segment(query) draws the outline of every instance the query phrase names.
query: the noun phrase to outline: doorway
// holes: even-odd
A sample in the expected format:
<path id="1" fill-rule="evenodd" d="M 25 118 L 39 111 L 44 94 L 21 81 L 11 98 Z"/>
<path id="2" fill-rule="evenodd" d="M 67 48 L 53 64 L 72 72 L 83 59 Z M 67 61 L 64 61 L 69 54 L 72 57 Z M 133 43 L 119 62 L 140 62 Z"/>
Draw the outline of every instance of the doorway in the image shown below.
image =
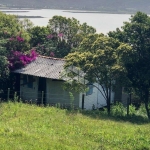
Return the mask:
<path id="1" fill-rule="evenodd" d="M 40 77 L 39 76 L 38 89 L 38 99 L 37 103 L 39 104 L 43 104 L 46 105 L 46 78 Z"/>

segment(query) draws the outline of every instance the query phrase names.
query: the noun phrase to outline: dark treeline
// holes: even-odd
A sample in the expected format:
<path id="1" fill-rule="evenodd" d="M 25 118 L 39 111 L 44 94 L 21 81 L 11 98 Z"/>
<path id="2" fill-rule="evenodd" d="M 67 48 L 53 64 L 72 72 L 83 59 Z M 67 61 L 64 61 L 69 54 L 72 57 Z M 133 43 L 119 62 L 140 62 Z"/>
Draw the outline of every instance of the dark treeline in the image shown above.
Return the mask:
<path id="1" fill-rule="evenodd" d="M 1 0 L 1 2 L 0 3 L 7 6 L 7 7 L 26 8 L 41 8 L 60 9 L 65 9 L 84 10 L 92 10 L 108 12 L 115 13 L 134 13 L 137 11 L 142 11 L 146 13 L 148 13 L 150 12 L 149 8 L 150 4 L 150 1 L 148 0 L 125 0 L 127 1 L 121 0 L 81 0 L 75 0 L 77 1 L 69 0 L 31 0 L 33 1 L 28 0 L 24 1 L 25 0 L 13 0 L 15 1 L 9 0 Z"/>

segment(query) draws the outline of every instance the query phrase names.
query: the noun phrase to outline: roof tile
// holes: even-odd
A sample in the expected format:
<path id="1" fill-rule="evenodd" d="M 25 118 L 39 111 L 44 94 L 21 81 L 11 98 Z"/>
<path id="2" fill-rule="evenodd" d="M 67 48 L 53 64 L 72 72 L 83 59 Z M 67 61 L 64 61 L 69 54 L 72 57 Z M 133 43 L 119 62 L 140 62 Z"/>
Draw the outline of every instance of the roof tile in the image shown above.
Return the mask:
<path id="1" fill-rule="evenodd" d="M 60 79 L 61 75 L 61 73 L 62 73 L 64 69 L 64 65 L 65 63 L 64 59 L 54 58 L 52 57 L 38 56 L 36 60 L 27 65 L 23 68 L 15 70 L 14 72 L 17 73 L 23 74 L 36 76 L 41 77 L 49 78 L 54 79 Z"/>

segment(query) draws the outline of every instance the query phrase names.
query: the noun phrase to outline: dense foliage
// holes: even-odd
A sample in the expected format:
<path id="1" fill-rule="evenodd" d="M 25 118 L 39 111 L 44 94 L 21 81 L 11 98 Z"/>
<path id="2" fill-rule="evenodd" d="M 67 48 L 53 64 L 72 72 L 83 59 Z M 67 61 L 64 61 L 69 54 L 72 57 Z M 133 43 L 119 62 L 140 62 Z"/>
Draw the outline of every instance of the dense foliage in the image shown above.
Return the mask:
<path id="1" fill-rule="evenodd" d="M 145 104 L 148 116 L 150 119 L 150 108 L 148 107 L 150 90 L 150 69 L 149 71 L 150 65 L 150 17 L 147 15 L 141 12 L 137 12 L 137 14 L 131 17 L 130 22 L 125 22 L 124 25 L 121 30 L 119 29 L 113 32 L 110 32 L 109 35 L 110 36 L 117 39 L 130 45 L 132 49 L 132 53 L 128 53 L 128 57 L 124 57 L 124 64 L 127 71 L 127 76 L 130 81 L 130 85 L 127 86 L 131 88 L 140 96 L 140 98 Z"/>
<path id="2" fill-rule="evenodd" d="M 33 49 L 29 52 L 31 53 L 25 54 L 24 53 L 17 51 L 11 51 L 11 52 L 8 58 L 9 64 L 9 69 L 12 71 L 16 69 L 19 69 L 26 66 L 28 64 L 35 60 L 38 55 L 37 54 L 35 50 Z"/>
<path id="3" fill-rule="evenodd" d="M 28 32 L 24 29 L 24 27 L 20 21 L 17 17 L 18 16 L 11 15 L 7 15 L 1 12 L 0 13 L 0 21 L 1 19 L 0 26 L 1 29 L 0 34 L 0 94 L 1 98 L 6 98 L 6 93 L 8 88 L 14 89 L 15 81 L 15 76 L 11 74 L 10 73 L 10 66 L 15 66 L 17 62 L 17 60 L 12 61 L 9 60 L 11 54 L 11 60 L 13 56 L 14 57 L 15 57 L 15 53 L 12 53 L 12 51 L 16 51 L 16 53 L 25 53 L 31 49 L 29 42 L 30 37 Z"/>
<path id="4" fill-rule="evenodd" d="M 84 78 L 90 82 L 88 83 L 93 83 L 91 84 L 97 83 L 102 86 L 102 91 L 100 88 L 99 90 L 103 96 L 107 103 L 108 113 L 110 113 L 111 92 L 112 92 L 116 80 L 121 77 L 123 78 L 125 74 L 125 69 L 122 63 L 121 59 L 121 55 L 119 55 L 120 51 L 126 52 L 130 52 L 131 50 L 130 46 L 124 44 L 112 38 L 102 35 L 100 35 L 95 37 L 98 37 L 94 39 L 93 36 L 90 36 L 84 40 L 81 44 L 80 49 L 78 52 L 71 53 L 67 56 L 66 57 L 66 67 L 73 66 L 71 65 L 76 66 L 80 68 L 85 74 Z M 74 76 L 73 75 L 73 74 L 70 74 L 70 72 L 75 72 L 71 70 L 68 75 Z M 87 44 L 86 41 L 89 41 L 92 40 L 92 42 L 89 42 Z M 82 43 L 86 43 L 86 46 Z M 76 77 L 77 75 L 78 74 L 74 74 Z M 88 50 L 87 47 L 88 47 L 90 48 Z M 81 81 L 76 81 L 79 82 Z"/>

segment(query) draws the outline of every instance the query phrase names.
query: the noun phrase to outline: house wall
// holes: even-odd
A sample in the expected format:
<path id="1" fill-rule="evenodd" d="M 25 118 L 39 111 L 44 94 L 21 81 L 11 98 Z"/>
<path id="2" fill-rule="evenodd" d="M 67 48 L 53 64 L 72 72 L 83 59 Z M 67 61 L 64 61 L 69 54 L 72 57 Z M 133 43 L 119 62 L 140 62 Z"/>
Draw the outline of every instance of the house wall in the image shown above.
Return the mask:
<path id="1" fill-rule="evenodd" d="M 25 85 L 23 79 L 25 77 L 27 77 L 27 75 L 21 75 L 20 86 L 20 96 L 23 101 L 28 100 L 28 101 L 32 100 L 33 103 L 37 103 L 36 102 L 38 98 L 38 77 L 33 77 L 34 81 L 33 82 L 33 87 L 32 88 L 28 86 L 27 82 Z"/>
<path id="2" fill-rule="evenodd" d="M 69 91 L 67 91 L 63 90 L 63 87 L 64 81 L 48 79 L 46 79 L 46 91 L 44 94 L 46 102 L 46 104 L 51 104 L 55 105 L 59 103 L 60 104 L 67 107 L 68 106 L 70 106 L 71 102 Z M 102 90 L 101 86 L 97 84 L 93 84 L 96 86 L 96 87 L 94 87 L 93 86 L 93 91 L 91 95 L 86 95 L 86 93 L 84 93 L 85 97 L 84 98 L 84 109 L 90 109 L 88 110 L 100 108 L 104 106 L 106 106 L 106 101 L 98 89 L 96 88 L 97 87 L 100 88 Z M 20 90 L 20 96 L 22 100 L 32 100 L 33 103 L 37 103 L 38 97 L 39 99 L 38 88 L 39 77 L 34 77 L 33 87 L 31 88 L 28 87 L 28 84 L 23 84 L 23 76 L 25 75 L 21 75 Z M 74 100 L 73 103 L 75 107 L 79 107 L 82 108 L 82 93 L 73 93 Z M 111 95 L 111 102 L 114 102 L 114 92 L 112 92 Z"/>
<path id="3" fill-rule="evenodd" d="M 71 101 L 69 93 L 69 91 L 67 91 L 63 90 L 63 87 L 64 81 L 55 80 L 47 79 L 46 82 L 47 83 L 46 86 L 46 103 L 49 104 L 55 104 L 53 105 L 60 103 L 58 104 L 63 104 L 65 106 L 70 106 Z M 79 94 L 77 93 L 73 93 L 74 98 L 74 102 L 73 103 L 75 107 L 79 107 Z"/>
<path id="4" fill-rule="evenodd" d="M 122 87 L 121 83 L 117 80 L 116 79 L 115 90 L 114 88 L 115 93 L 114 100 L 115 104 L 117 102 L 122 102 Z"/>
<path id="5" fill-rule="evenodd" d="M 127 103 L 129 98 L 129 94 L 125 92 L 124 88 L 122 88 L 122 95 L 121 100 L 123 105 L 126 106 L 127 106 Z"/>
<path id="6" fill-rule="evenodd" d="M 98 91 L 98 87 L 102 92 L 102 90 L 101 86 L 95 83 L 93 87 L 93 93 L 90 95 L 86 95 L 86 94 L 85 92 L 84 105 L 84 109 L 89 109 L 87 110 L 95 109 L 103 107 L 107 105 L 106 102 L 106 101 L 99 90 Z M 82 94 L 80 94 L 80 100 L 79 107 L 82 108 Z M 114 102 L 114 92 L 112 92 L 111 95 L 111 102 Z"/>

